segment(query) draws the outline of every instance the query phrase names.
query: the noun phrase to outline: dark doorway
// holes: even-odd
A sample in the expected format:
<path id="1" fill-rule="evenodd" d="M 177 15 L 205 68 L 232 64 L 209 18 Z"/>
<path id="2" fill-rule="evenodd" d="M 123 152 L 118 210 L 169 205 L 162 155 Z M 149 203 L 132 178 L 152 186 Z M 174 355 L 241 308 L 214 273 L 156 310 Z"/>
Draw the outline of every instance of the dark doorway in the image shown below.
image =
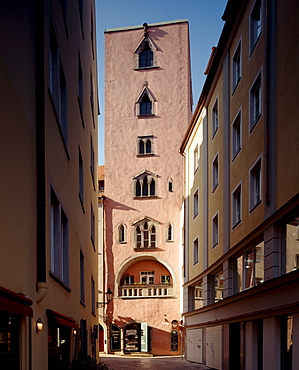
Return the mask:
<path id="1" fill-rule="evenodd" d="M 19 364 L 19 332 L 20 316 L 8 313 L 8 312 L 0 310 L 0 366 L 1 370 L 18 370 L 20 365 Z"/>
<path id="2" fill-rule="evenodd" d="M 104 352 L 104 328 L 99 323 L 99 332 L 98 330 L 99 336 L 99 352 Z"/>
<path id="3" fill-rule="evenodd" d="M 121 331 L 120 327 L 114 324 L 111 324 L 110 329 L 110 348 L 112 352 L 119 351 L 121 350 Z"/>

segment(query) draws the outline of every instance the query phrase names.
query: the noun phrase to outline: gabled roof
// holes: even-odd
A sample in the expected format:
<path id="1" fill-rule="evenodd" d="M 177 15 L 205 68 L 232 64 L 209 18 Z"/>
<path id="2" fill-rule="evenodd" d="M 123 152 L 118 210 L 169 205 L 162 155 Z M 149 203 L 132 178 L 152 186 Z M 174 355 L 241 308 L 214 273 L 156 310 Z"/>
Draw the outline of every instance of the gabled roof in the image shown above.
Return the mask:
<path id="1" fill-rule="evenodd" d="M 158 175 L 151 172 L 145 169 L 145 170 L 133 177 L 133 179 L 135 179 L 142 175 L 146 174 L 150 176 L 158 177 Z"/>
<path id="2" fill-rule="evenodd" d="M 146 222 L 144 221 L 157 223 L 161 224 L 162 223 L 158 221 L 153 218 L 146 216 L 145 216 L 141 218 L 132 223 L 132 227 L 133 226 L 141 222 Z"/>

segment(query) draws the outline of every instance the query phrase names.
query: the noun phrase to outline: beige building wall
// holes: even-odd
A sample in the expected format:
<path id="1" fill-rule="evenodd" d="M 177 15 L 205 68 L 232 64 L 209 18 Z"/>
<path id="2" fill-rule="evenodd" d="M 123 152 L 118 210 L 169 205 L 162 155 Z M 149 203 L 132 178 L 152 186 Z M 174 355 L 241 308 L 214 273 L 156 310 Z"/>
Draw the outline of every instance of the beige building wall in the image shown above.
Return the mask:
<path id="1" fill-rule="evenodd" d="M 212 54 L 207 70 L 207 78 L 195 112 L 181 146 L 181 152 L 185 158 L 185 252 L 189 257 L 185 259 L 184 314 L 186 330 L 186 358 L 219 369 L 296 369 L 296 355 L 299 344 L 296 336 L 299 328 L 297 321 L 298 302 L 296 297 L 299 261 L 298 226 L 298 168 L 295 164 L 295 142 L 298 137 L 296 117 L 298 113 L 295 98 L 298 88 L 298 56 L 295 52 L 298 27 L 298 4 L 291 0 L 286 3 L 259 1 L 228 1 L 223 17 L 225 23 L 216 51 Z M 191 195 L 194 189 L 203 185 L 203 203 L 199 205 L 199 214 L 203 214 L 202 227 L 196 227 L 191 217 Z M 204 168 L 200 179 L 195 177 L 190 163 L 200 127 L 204 133 L 199 167 Z M 203 257 L 203 268 L 194 266 L 192 258 L 193 249 L 192 238 L 196 232 L 204 243 L 200 244 L 199 255 Z M 218 97 L 218 129 L 215 131 L 215 102 Z M 217 166 L 218 184 L 215 188 L 215 170 Z M 199 116 L 207 116 L 201 122 Z M 214 246 L 215 236 L 219 242 Z M 214 348 L 213 357 L 209 348 Z M 219 218 L 215 224 L 215 214 Z"/>
<path id="2" fill-rule="evenodd" d="M 0 361 L 2 369 L 54 369 L 62 361 L 69 364 L 80 352 L 98 359 L 97 338 L 92 334 L 97 332 L 96 302 L 98 267 L 97 242 L 97 119 L 97 86 L 95 20 L 95 3 L 87 0 L 80 9 L 77 2 L 64 7 L 64 3 L 55 0 L 43 2 L 11 2 L 4 4 L 1 13 L 0 59 L 1 81 L 1 173 L 0 222 L 1 243 L 0 258 L 0 296 L 1 328 L 6 328 L 8 318 L 15 325 L 6 345 L 1 346 Z M 86 351 L 78 346 L 80 337 L 86 341 Z M 43 324 L 43 329 L 37 333 L 36 324 L 39 318 Z M 84 269 L 80 261 L 80 252 L 84 257 Z M 83 327 L 86 322 L 86 332 Z"/>

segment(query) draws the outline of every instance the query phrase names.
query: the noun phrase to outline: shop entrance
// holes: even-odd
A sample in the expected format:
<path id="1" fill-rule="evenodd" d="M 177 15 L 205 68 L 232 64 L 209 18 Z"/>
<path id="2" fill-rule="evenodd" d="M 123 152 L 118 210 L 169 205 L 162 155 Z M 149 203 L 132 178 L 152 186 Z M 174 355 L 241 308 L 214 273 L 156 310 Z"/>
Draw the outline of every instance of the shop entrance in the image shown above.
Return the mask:
<path id="1" fill-rule="evenodd" d="M 141 324 L 139 323 L 134 323 L 127 326 L 124 331 L 124 351 L 127 352 L 140 352 L 141 350 Z"/>

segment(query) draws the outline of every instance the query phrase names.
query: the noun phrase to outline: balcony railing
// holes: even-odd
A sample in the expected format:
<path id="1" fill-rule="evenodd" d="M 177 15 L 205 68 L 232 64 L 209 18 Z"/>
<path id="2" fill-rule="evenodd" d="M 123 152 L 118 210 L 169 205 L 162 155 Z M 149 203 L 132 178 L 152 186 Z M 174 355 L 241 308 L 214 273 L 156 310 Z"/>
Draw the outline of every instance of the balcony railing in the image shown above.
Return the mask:
<path id="1" fill-rule="evenodd" d="M 135 284 L 137 285 L 128 285 L 120 286 L 119 289 L 119 298 L 133 298 L 156 297 L 160 298 L 163 297 L 172 297 L 173 295 L 173 286 L 171 285 L 164 284 L 156 285 L 152 284 L 148 285 Z"/>

